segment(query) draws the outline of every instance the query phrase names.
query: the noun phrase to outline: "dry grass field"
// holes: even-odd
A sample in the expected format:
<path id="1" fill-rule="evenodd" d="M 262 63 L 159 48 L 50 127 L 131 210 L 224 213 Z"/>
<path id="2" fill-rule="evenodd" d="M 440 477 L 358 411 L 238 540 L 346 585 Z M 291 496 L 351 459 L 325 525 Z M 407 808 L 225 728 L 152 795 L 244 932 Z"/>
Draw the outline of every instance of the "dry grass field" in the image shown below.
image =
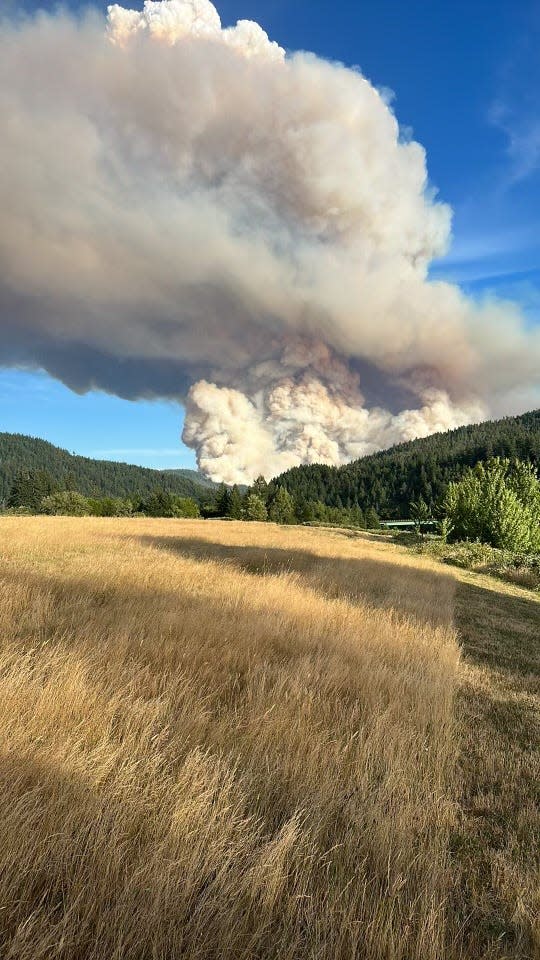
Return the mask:
<path id="1" fill-rule="evenodd" d="M 483 625 L 499 601 L 526 604 L 519 591 L 497 583 L 491 604 L 475 579 L 371 538 L 334 531 L 222 522 L 37 517 L 0 519 L 0 955 L 3 960 L 432 960 L 531 957 L 540 940 L 535 929 L 534 873 L 533 744 L 505 745 L 508 723 L 494 730 L 493 698 L 507 710 L 510 729 L 535 708 L 529 639 L 534 643 L 540 607 L 533 599 L 517 623 L 524 649 L 520 666 L 527 692 L 502 684 Z M 529 793 L 516 829 L 503 826 L 527 781 Z M 504 670 L 513 675 L 510 639 Z M 502 821 L 495 837 L 490 833 L 492 817 Z M 461 660 L 455 624 L 466 647 Z"/>

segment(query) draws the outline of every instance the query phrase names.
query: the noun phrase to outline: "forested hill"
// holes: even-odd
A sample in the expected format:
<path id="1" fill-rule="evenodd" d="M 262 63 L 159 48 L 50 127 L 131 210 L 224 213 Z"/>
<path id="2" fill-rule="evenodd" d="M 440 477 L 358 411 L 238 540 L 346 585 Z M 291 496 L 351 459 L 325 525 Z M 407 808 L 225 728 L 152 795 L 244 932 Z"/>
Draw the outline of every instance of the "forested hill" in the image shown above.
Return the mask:
<path id="1" fill-rule="evenodd" d="M 116 462 L 100 460 L 74 455 L 43 440 L 18 434 L 0 433 L 0 504 L 7 498 L 15 477 L 25 470 L 45 470 L 54 482 L 62 486 L 67 484 L 87 496 L 129 497 L 135 495 L 145 496 L 157 487 L 180 496 L 192 497 L 201 503 L 208 498 L 209 488 L 214 489 L 214 484 L 190 470 L 168 470 L 162 471 Z"/>
<path id="2" fill-rule="evenodd" d="M 376 453 L 338 468 L 321 465 L 309 465 L 293 468 L 275 479 L 274 483 L 285 486 L 298 501 L 321 501 L 329 506 L 374 508 L 382 518 L 408 517 L 410 500 L 417 500 L 421 495 L 432 508 L 441 498 L 449 481 L 460 477 L 466 469 L 479 461 L 498 456 L 529 460 L 540 467 L 540 409 L 517 417 L 468 426 L 401 444 L 386 451 Z"/>

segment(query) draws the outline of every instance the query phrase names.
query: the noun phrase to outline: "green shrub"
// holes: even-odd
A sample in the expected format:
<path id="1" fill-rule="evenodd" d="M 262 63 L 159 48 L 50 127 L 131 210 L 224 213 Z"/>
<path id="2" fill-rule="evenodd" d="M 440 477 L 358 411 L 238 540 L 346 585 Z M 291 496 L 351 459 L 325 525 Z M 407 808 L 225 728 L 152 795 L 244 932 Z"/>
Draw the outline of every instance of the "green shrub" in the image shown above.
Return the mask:
<path id="1" fill-rule="evenodd" d="M 86 516 L 90 514 L 90 505 L 88 499 L 76 491 L 67 490 L 54 493 L 44 498 L 41 502 L 41 511 L 46 514 L 53 515 Z"/>
<path id="2" fill-rule="evenodd" d="M 495 458 L 485 463 L 480 463 L 468 471 L 461 481 L 449 484 L 444 504 L 447 521 L 452 526 L 452 539 L 480 541 L 502 549 L 534 552 L 540 549 L 540 486 L 534 468 L 528 463 Z"/>

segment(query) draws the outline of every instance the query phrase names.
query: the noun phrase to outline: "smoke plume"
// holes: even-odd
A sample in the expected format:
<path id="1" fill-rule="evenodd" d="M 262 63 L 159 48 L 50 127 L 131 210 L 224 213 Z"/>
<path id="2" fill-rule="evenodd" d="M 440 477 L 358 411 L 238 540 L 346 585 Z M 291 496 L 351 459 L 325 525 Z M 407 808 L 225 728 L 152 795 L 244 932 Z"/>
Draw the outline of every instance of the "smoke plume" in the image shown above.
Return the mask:
<path id="1" fill-rule="evenodd" d="M 304 53 L 287 54 L 256 24 L 246 20 L 224 30 L 210 0 L 146 0 L 142 12 L 111 6 L 106 26 L 96 14 L 79 20 L 60 13 L 2 25 L 0 37 L 1 207 L 0 260 L 0 364 L 42 367 L 77 391 L 99 388 L 127 398 L 172 397 L 186 405 L 184 440 L 195 448 L 201 468 L 214 479 L 242 482 L 304 462 L 340 463 L 395 442 L 539 404 L 540 334 L 529 330 L 514 306 L 496 301 L 475 306 L 456 286 L 427 280 L 429 262 L 449 247 L 451 213 L 428 185 L 424 150 L 403 137 L 388 100 L 357 71 Z"/>

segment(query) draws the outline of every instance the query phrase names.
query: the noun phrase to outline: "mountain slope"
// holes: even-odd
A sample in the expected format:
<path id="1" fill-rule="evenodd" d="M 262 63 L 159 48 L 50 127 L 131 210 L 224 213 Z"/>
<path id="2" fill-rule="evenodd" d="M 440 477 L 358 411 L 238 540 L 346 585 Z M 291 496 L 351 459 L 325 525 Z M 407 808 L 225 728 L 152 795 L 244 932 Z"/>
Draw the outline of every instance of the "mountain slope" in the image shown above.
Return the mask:
<path id="1" fill-rule="evenodd" d="M 540 466 L 540 409 L 515 417 L 468 426 L 401 444 L 388 450 L 373 454 L 338 468 L 315 464 L 292 468 L 274 481 L 286 487 L 298 500 L 319 500 L 331 506 L 353 506 L 357 504 L 362 508 L 374 507 L 380 515 L 387 518 L 408 516 L 409 503 L 421 496 L 432 506 L 443 497 L 448 482 L 461 476 L 466 468 L 494 456 L 522 458 Z"/>
<path id="2" fill-rule="evenodd" d="M 189 470 L 166 470 L 162 471 L 116 462 L 100 460 L 74 455 L 43 440 L 18 434 L 0 433 L 0 504 L 8 495 L 15 476 L 23 470 L 46 470 L 56 483 L 63 484 L 68 480 L 84 495 L 123 497 L 148 494 L 155 486 L 183 496 L 190 496 L 201 502 L 207 499 L 209 490 L 216 485 Z"/>

